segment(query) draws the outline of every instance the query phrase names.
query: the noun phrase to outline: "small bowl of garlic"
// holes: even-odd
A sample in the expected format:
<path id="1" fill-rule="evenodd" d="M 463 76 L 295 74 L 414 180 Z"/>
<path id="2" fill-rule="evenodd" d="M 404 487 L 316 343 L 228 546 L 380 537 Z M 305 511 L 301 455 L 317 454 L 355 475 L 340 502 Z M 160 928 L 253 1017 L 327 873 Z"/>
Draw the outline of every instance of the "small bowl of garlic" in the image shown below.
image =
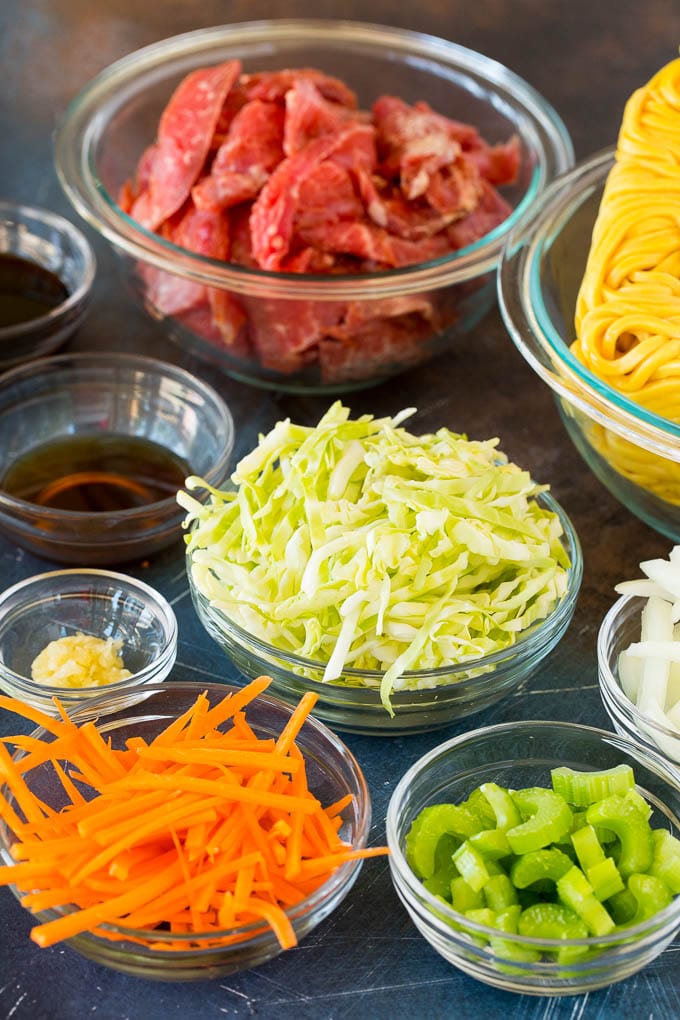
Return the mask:
<path id="1" fill-rule="evenodd" d="M 102 694 L 111 695 L 106 699 L 117 711 L 143 698 L 145 686 L 163 681 L 170 672 L 176 659 L 178 630 L 176 617 L 168 601 L 148 584 L 124 574 L 101 569 L 63 569 L 34 576 L 13 585 L 0 594 L 0 687 L 3 692 L 51 715 L 58 715 L 59 709 L 85 711 L 89 702 L 100 700 Z M 92 715 L 102 713 L 98 704 Z"/>

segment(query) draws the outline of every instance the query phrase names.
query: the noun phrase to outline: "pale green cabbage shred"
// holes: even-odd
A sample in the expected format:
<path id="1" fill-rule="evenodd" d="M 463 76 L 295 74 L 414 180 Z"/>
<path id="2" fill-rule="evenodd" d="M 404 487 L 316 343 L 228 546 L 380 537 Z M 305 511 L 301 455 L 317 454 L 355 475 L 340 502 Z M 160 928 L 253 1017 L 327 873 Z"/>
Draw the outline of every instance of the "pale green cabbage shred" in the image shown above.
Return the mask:
<path id="1" fill-rule="evenodd" d="M 391 712 L 391 692 L 435 686 L 437 680 L 417 675 L 422 671 L 472 660 L 512 645 L 522 631 L 549 615 L 566 590 L 568 561 L 558 516 L 533 498 L 546 490 L 498 450 L 498 440 L 472 441 L 443 427 L 434 434 L 415 436 L 400 425 L 414 410 L 409 408 L 393 418 L 351 417 L 349 409 L 336 401 L 314 428 L 280 420 L 238 464 L 232 476 L 233 490 L 217 491 L 195 476 L 187 480 L 186 489 L 207 489 L 209 500 L 203 504 L 182 490 L 177 501 L 188 512 L 184 522 L 192 581 L 209 603 L 245 630 L 282 651 L 326 663 L 323 681 L 342 682 L 345 667 L 385 672 L 379 682 L 383 704 Z"/>

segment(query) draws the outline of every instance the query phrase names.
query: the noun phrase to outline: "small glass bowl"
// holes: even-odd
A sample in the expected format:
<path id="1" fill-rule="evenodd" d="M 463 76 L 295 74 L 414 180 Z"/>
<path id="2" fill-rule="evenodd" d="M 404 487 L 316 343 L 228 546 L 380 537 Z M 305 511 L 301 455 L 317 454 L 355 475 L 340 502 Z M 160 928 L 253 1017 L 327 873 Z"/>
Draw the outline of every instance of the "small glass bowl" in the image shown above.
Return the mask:
<path id="1" fill-rule="evenodd" d="M 662 756 L 680 783 L 680 732 L 640 711 L 622 688 L 618 665 L 620 653 L 632 643 L 641 640 L 641 612 L 647 600 L 639 596 L 623 595 L 613 604 L 604 617 L 599 630 L 597 646 L 599 685 L 603 704 L 617 732 L 632 739 L 647 749 L 651 749 Z"/>
<path id="2" fill-rule="evenodd" d="M 347 668 L 336 683 L 322 682 L 326 664 L 282 651 L 248 633 L 207 600 L 193 583 L 190 560 L 187 569 L 194 606 L 205 629 L 247 678 L 265 673 L 273 678 L 272 691 L 285 700 L 295 704 L 306 691 L 313 690 L 318 696 L 314 713 L 333 728 L 351 732 L 384 736 L 423 732 L 439 728 L 491 705 L 522 685 L 564 634 L 572 618 L 581 584 L 583 563 L 578 537 L 567 515 L 549 493 L 542 493 L 537 499 L 558 515 L 563 528 L 563 543 L 570 561 L 566 591 L 550 615 L 522 633 L 511 647 L 477 659 L 439 668 L 405 673 L 409 682 L 422 684 L 421 689 L 393 691 L 391 699 L 394 714 L 390 715 L 382 704 L 379 689 L 382 672 Z"/>
<path id="3" fill-rule="evenodd" d="M 485 940 L 499 932 L 470 920 L 427 891 L 405 860 L 405 839 L 414 819 L 425 806 L 440 803 L 459 803 L 484 781 L 513 789 L 550 785 L 550 769 L 564 765 L 580 770 L 606 769 L 625 762 L 633 767 L 638 789 L 652 806 L 651 826 L 667 828 L 675 837 L 680 836 L 680 789 L 659 756 L 642 749 L 625 737 L 582 725 L 548 721 L 525 721 L 476 729 L 437 746 L 417 761 L 401 778 L 391 797 L 386 820 L 391 876 L 397 893 L 418 930 L 441 956 L 473 978 L 498 988 L 522 994 L 554 996 L 583 994 L 629 977 L 651 962 L 672 942 L 680 927 L 680 896 L 652 918 L 606 938 L 607 946 L 599 954 L 564 965 L 553 962 L 520 963 L 491 953 L 490 949 L 450 925 L 462 923 Z M 533 939 L 503 933 L 508 942 L 546 952 L 571 945 L 594 947 L 603 944 L 600 938 L 561 940 Z"/>
<path id="4" fill-rule="evenodd" d="M 591 242 L 591 236 L 607 176 L 614 163 L 614 150 L 608 149 L 589 157 L 553 183 L 537 201 L 520 228 L 510 233 L 499 267 L 498 285 L 501 313 L 514 342 L 531 367 L 552 390 L 566 431 L 593 473 L 625 507 L 656 530 L 676 541 L 680 541 L 680 426 L 645 409 L 597 378 L 578 361 L 569 348 L 574 338 L 574 309 Z"/>
<path id="5" fill-rule="evenodd" d="M 184 948 L 188 937 L 159 931 L 132 930 L 113 925 L 106 925 L 116 940 L 85 932 L 68 939 L 65 943 L 83 956 L 118 971 L 143 978 L 170 981 L 207 980 L 258 966 L 282 952 L 273 931 L 264 923 L 251 923 L 221 932 L 192 936 L 193 948 Z M 351 794 L 352 799 L 342 813 L 341 837 L 357 849 L 366 846 L 371 822 L 371 797 L 359 765 L 349 750 L 329 729 L 312 717 L 308 717 L 295 741 L 305 759 L 308 786 L 325 806 Z M 93 713 L 110 716 L 98 729 L 114 747 L 121 747 L 129 737 L 140 735 L 149 740 L 191 706 L 199 694 L 205 693 L 213 705 L 236 688 L 220 684 L 174 681 L 164 685 L 146 688 L 144 704 L 126 710 L 124 696 L 116 693 L 92 703 Z M 364 860 L 356 858 L 341 865 L 324 884 L 287 912 L 299 942 L 321 922 L 346 898 L 358 876 Z M 246 718 L 258 736 L 268 738 L 280 735 L 293 710 L 277 699 L 262 694 L 247 706 Z M 24 775 L 27 781 L 47 804 L 59 808 L 63 802 L 63 790 L 52 774 L 38 768 Z M 8 851 L 13 837 L 4 821 L 0 820 L 0 858 L 5 864 L 13 863 Z M 47 910 L 35 915 L 42 922 L 59 916 L 61 910 Z M 39 728 L 33 735 L 41 739 L 46 731 Z M 77 723 L 82 718 L 77 714 L 72 717 Z"/>
<path id="6" fill-rule="evenodd" d="M 6 538 L 48 560 L 94 567 L 145 558 L 181 539 L 182 512 L 173 493 L 164 499 L 123 510 L 81 511 L 53 508 L 15 497 L 3 490 L 3 480 L 12 463 L 30 451 L 62 436 L 132 436 L 151 440 L 185 461 L 191 474 L 205 472 L 211 484 L 218 485 L 227 479 L 235 429 L 229 408 L 214 389 L 185 370 L 151 358 L 123 353 L 75 353 L 58 355 L 10 370 L 0 378 L 0 526 Z"/>
<path id="7" fill-rule="evenodd" d="M 0 201 L 0 257 L 9 256 L 28 261 L 57 276 L 68 293 L 61 302 L 43 314 L 29 320 L 4 326 L 0 324 L 0 370 L 55 352 L 75 331 L 87 313 L 96 268 L 95 257 L 89 243 L 81 231 L 64 218 L 52 212 L 6 201 Z"/>
<path id="8" fill-rule="evenodd" d="M 93 79 L 68 107 L 57 130 L 55 158 L 60 181 L 77 211 L 115 248 L 130 288 L 152 317 L 162 321 L 170 336 L 181 346 L 235 378 L 257 386 L 293 392 L 339 393 L 375 383 L 457 346 L 495 302 L 495 270 L 504 237 L 552 178 L 574 162 L 570 135 L 554 109 L 526 82 L 495 60 L 445 40 L 396 28 L 338 20 L 291 19 L 232 24 L 194 31 L 155 43 L 121 59 Z M 155 137 L 160 114 L 180 79 L 190 71 L 238 58 L 245 73 L 311 67 L 344 80 L 357 94 L 360 108 L 368 109 L 380 94 L 391 94 L 411 103 L 421 100 L 450 117 L 474 125 L 490 145 L 518 136 L 521 152 L 517 183 L 501 189 L 513 212 L 488 234 L 452 255 L 392 271 L 327 276 L 259 270 L 199 256 L 141 227 L 116 204 L 121 187 L 132 175 L 141 154 Z M 197 282 L 243 307 L 247 323 L 226 342 L 212 320 L 207 301 L 184 312 L 166 315 L 144 280 L 159 269 L 170 283 Z M 351 342 L 329 339 L 323 328 L 334 308 L 345 307 L 348 321 L 366 324 Z M 281 346 L 282 323 L 289 325 L 288 342 Z"/>
<path id="9" fill-rule="evenodd" d="M 137 702 L 146 695 L 139 689 L 165 680 L 174 665 L 177 651 L 178 626 L 174 612 L 165 598 L 150 586 L 127 575 L 99 569 L 67 569 L 36 575 L 13 585 L 0 594 L 0 687 L 8 695 L 52 715 L 58 714 L 52 698 L 57 697 L 68 712 L 78 711 L 89 715 L 102 714 L 101 699 L 112 699 L 112 712 Z M 121 642 L 120 652 L 124 665 L 133 675 L 109 685 L 79 688 L 42 684 L 31 679 L 31 663 L 49 642 L 78 633 Z"/>

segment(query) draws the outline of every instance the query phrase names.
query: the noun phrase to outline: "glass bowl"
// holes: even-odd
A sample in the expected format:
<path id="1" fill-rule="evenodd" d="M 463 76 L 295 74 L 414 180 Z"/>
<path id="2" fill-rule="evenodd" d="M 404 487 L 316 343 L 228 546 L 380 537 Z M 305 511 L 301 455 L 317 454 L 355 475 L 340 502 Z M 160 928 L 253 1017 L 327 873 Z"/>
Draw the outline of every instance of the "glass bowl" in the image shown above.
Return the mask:
<path id="1" fill-rule="evenodd" d="M 325 663 L 311 660 L 280 650 L 247 632 L 206 599 L 193 582 L 190 562 L 187 569 L 194 606 L 205 629 L 248 679 L 264 673 L 273 678 L 272 690 L 287 702 L 295 703 L 308 689 L 319 695 L 314 714 L 333 728 L 351 732 L 384 736 L 423 732 L 439 728 L 491 705 L 520 687 L 563 636 L 572 618 L 581 584 L 583 564 L 579 541 L 569 517 L 549 493 L 542 493 L 537 499 L 557 514 L 563 527 L 563 543 L 570 561 L 565 592 L 549 616 L 522 632 L 512 646 L 477 659 L 438 668 L 405 673 L 408 684 L 422 684 L 421 689 L 392 691 L 391 700 L 394 715 L 389 714 L 381 702 L 379 686 L 383 675 L 380 671 L 345 668 L 337 682 L 323 682 Z"/>
<path id="2" fill-rule="evenodd" d="M 150 358 L 122 353 L 76 353 L 52 356 L 5 372 L 0 379 L 0 525 L 6 538 L 48 560 L 87 566 L 99 566 L 146 558 L 174 542 L 180 542 L 182 513 L 176 502 L 176 492 L 188 473 L 205 471 L 214 485 L 226 480 L 235 433 L 230 410 L 215 390 L 183 369 Z M 145 477 L 135 459 L 119 461 L 122 454 L 129 458 L 128 441 L 163 451 L 163 461 L 171 457 L 172 473 L 157 490 L 161 469 L 156 453 L 152 464 L 159 477 Z M 71 487 L 77 491 L 81 480 L 88 498 L 74 507 L 54 504 L 47 494 Z M 150 498 L 122 508 L 111 497 L 109 482 L 126 494 L 140 485 Z M 40 449 L 42 490 L 36 491 L 33 474 L 36 465 L 8 490 L 9 477 L 17 478 L 18 464 L 28 465 Z M 97 466 L 104 467 L 104 495 L 95 487 L 96 477 L 87 473 Z M 64 442 L 72 452 L 74 439 L 84 460 L 77 463 L 74 453 L 53 454 Z"/>
<path id="3" fill-rule="evenodd" d="M 607 945 L 599 954 L 565 964 L 553 962 L 517 963 L 499 954 L 494 956 L 487 946 L 451 926 L 464 920 L 467 929 L 487 939 L 493 930 L 465 918 L 446 903 L 428 892 L 406 862 L 405 838 L 416 815 L 429 804 L 462 802 L 477 786 L 488 781 L 510 789 L 550 785 L 550 769 L 563 765 L 588 772 L 626 763 L 634 768 L 637 788 L 653 807 L 650 825 L 667 829 L 676 837 L 680 836 L 680 790 L 660 757 L 642 749 L 625 737 L 582 725 L 549 721 L 522 721 L 476 729 L 437 746 L 417 761 L 403 776 L 391 796 L 386 819 L 391 875 L 395 889 L 417 929 L 444 959 L 481 982 L 515 993 L 552 996 L 583 994 L 631 976 L 659 955 L 672 941 L 680 927 L 680 897 L 649 920 L 607 938 Z M 539 940 L 503 934 L 511 946 L 520 943 L 542 952 L 578 944 L 594 948 L 601 939 Z"/>
<path id="4" fill-rule="evenodd" d="M 552 390 L 567 433 L 593 473 L 624 506 L 656 530 L 676 541 L 680 540 L 680 426 L 649 411 L 625 397 L 589 372 L 569 350 L 574 337 L 574 311 L 604 184 L 614 161 L 614 149 L 593 154 L 552 184 L 533 207 L 521 230 L 511 232 L 499 267 L 498 286 L 501 312 L 514 343 L 533 369 Z"/>
<path id="5" fill-rule="evenodd" d="M 597 649 L 600 692 L 603 704 L 617 732 L 656 752 L 664 758 L 680 784 L 680 731 L 640 710 L 623 688 L 619 668 L 619 654 L 631 644 L 641 640 L 641 613 L 647 599 L 634 595 L 622 595 L 611 607 L 603 618 L 598 635 Z"/>
<path id="6" fill-rule="evenodd" d="M 166 599 L 149 585 L 124 574 L 98 569 L 66 569 L 29 577 L 0 593 L 0 687 L 6 694 L 51 715 L 58 715 L 53 699 L 56 695 L 67 712 L 102 714 L 101 698 L 114 699 L 112 711 L 133 704 L 146 695 L 139 689 L 162 682 L 170 673 L 176 659 L 178 630 L 175 614 Z M 32 679 L 31 664 L 49 642 L 79 634 L 120 642 L 119 654 L 131 676 L 104 686 L 74 687 L 42 683 Z"/>
<path id="7" fill-rule="evenodd" d="M 95 256 L 85 236 L 68 220 L 52 212 L 6 201 L 0 202 L 0 370 L 55 352 L 76 331 L 87 312 L 96 268 Z"/>
<path id="8" fill-rule="evenodd" d="M 181 346 L 238 379 L 259 386 L 294 392 L 338 392 L 371 385 L 458 344 L 495 302 L 495 271 L 503 239 L 552 178 L 574 162 L 570 138 L 560 118 L 542 96 L 506 67 L 476 52 L 439 38 L 389 27 L 343 20 L 263 20 L 198 30 L 159 42 L 122 58 L 91 81 L 67 108 L 58 128 L 55 154 L 57 171 L 66 193 L 78 212 L 114 246 L 130 289 Z M 247 74 L 290 68 L 316 68 L 347 83 L 357 95 L 360 108 L 368 110 L 379 95 L 391 94 L 412 104 L 421 99 L 447 116 L 474 125 L 491 146 L 517 136 L 521 148 L 517 183 L 500 188 L 512 211 L 506 220 L 453 254 L 392 270 L 327 275 L 262 269 L 197 255 L 140 226 L 116 204 L 122 186 L 130 179 L 143 151 L 154 140 L 161 113 L 179 81 L 192 70 L 236 59 Z M 198 297 L 173 311 L 163 297 L 163 280 L 169 287 L 199 284 Z M 211 312 L 220 304 L 231 310 L 222 316 Z"/>
<path id="9" fill-rule="evenodd" d="M 192 936 L 192 948 L 186 948 L 187 936 L 159 931 L 132 930 L 109 924 L 111 939 L 88 932 L 69 938 L 65 943 L 84 956 L 100 964 L 131 975 L 166 981 L 207 980 L 261 965 L 282 951 L 273 931 L 263 923 L 254 923 L 207 935 Z M 305 758 L 308 787 L 327 806 L 351 794 L 351 800 L 342 812 L 341 837 L 358 849 L 366 846 L 371 822 L 371 799 L 362 773 L 352 753 L 329 729 L 312 717 L 307 718 L 295 742 Z M 114 694 L 91 705 L 102 714 L 114 713 L 98 728 L 116 748 L 132 735 L 151 739 L 172 720 L 191 707 L 198 695 L 205 692 L 212 705 L 236 689 L 227 685 L 174 681 L 146 689 L 144 703 L 133 709 L 125 708 L 124 696 Z M 343 863 L 319 888 L 287 911 L 299 942 L 325 919 L 349 893 L 364 862 L 359 858 Z M 261 694 L 246 707 L 246 718 L 258 737 L 277 738 L 290 718 L 292 709 L 277 699 Z M 60 808 L 64 794 L 52 773 L 38 767 L 25 775 L 30 785 L 49 804 Z M 0 858 L 10 864 L 9 847 L 13 838 L 4 821 L 0 821 Z M 47 910 L 36 915 L 42 922 L 58 916 L 58 910 Z M 42 738 L 45 731 L 38 729 L 34 735 Z"/>

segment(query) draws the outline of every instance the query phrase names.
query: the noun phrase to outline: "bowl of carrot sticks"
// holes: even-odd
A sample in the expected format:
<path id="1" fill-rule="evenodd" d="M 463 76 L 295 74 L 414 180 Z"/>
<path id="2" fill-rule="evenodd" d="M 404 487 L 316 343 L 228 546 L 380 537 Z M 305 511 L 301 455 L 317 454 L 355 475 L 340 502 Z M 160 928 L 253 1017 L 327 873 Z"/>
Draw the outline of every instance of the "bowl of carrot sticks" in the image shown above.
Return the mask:
<path id="1" fill-rule="evenodd" d="M 131 975 L 167 981 L 208 979 L 257 966 L 296 945 L 342 901 L 356 880 L 364 858 L 387 853 L 384 847 L 367 848 L 371 814 L 370 796 L 362 773 L 351 752 L 330 730 L 311 716 L 315 696 L 304 696 L 294 708 L 265 694 L 270 678 L 260 677 L 245 686 L 175 682 L 148 689 L 144 702 L 131 709 L 115 698 L 101 699 L 108 714 L 103 722 L 66 716 L 55 719 L 10 698 L 0 697 L 0 707 L 39 726 L 28 736 L 20 734 L 0 739 L 0 856 L 0 883 L 8 886 L 35 919 L 30 938 L 41 948 L 64 942 L 86 958 Z"/>

